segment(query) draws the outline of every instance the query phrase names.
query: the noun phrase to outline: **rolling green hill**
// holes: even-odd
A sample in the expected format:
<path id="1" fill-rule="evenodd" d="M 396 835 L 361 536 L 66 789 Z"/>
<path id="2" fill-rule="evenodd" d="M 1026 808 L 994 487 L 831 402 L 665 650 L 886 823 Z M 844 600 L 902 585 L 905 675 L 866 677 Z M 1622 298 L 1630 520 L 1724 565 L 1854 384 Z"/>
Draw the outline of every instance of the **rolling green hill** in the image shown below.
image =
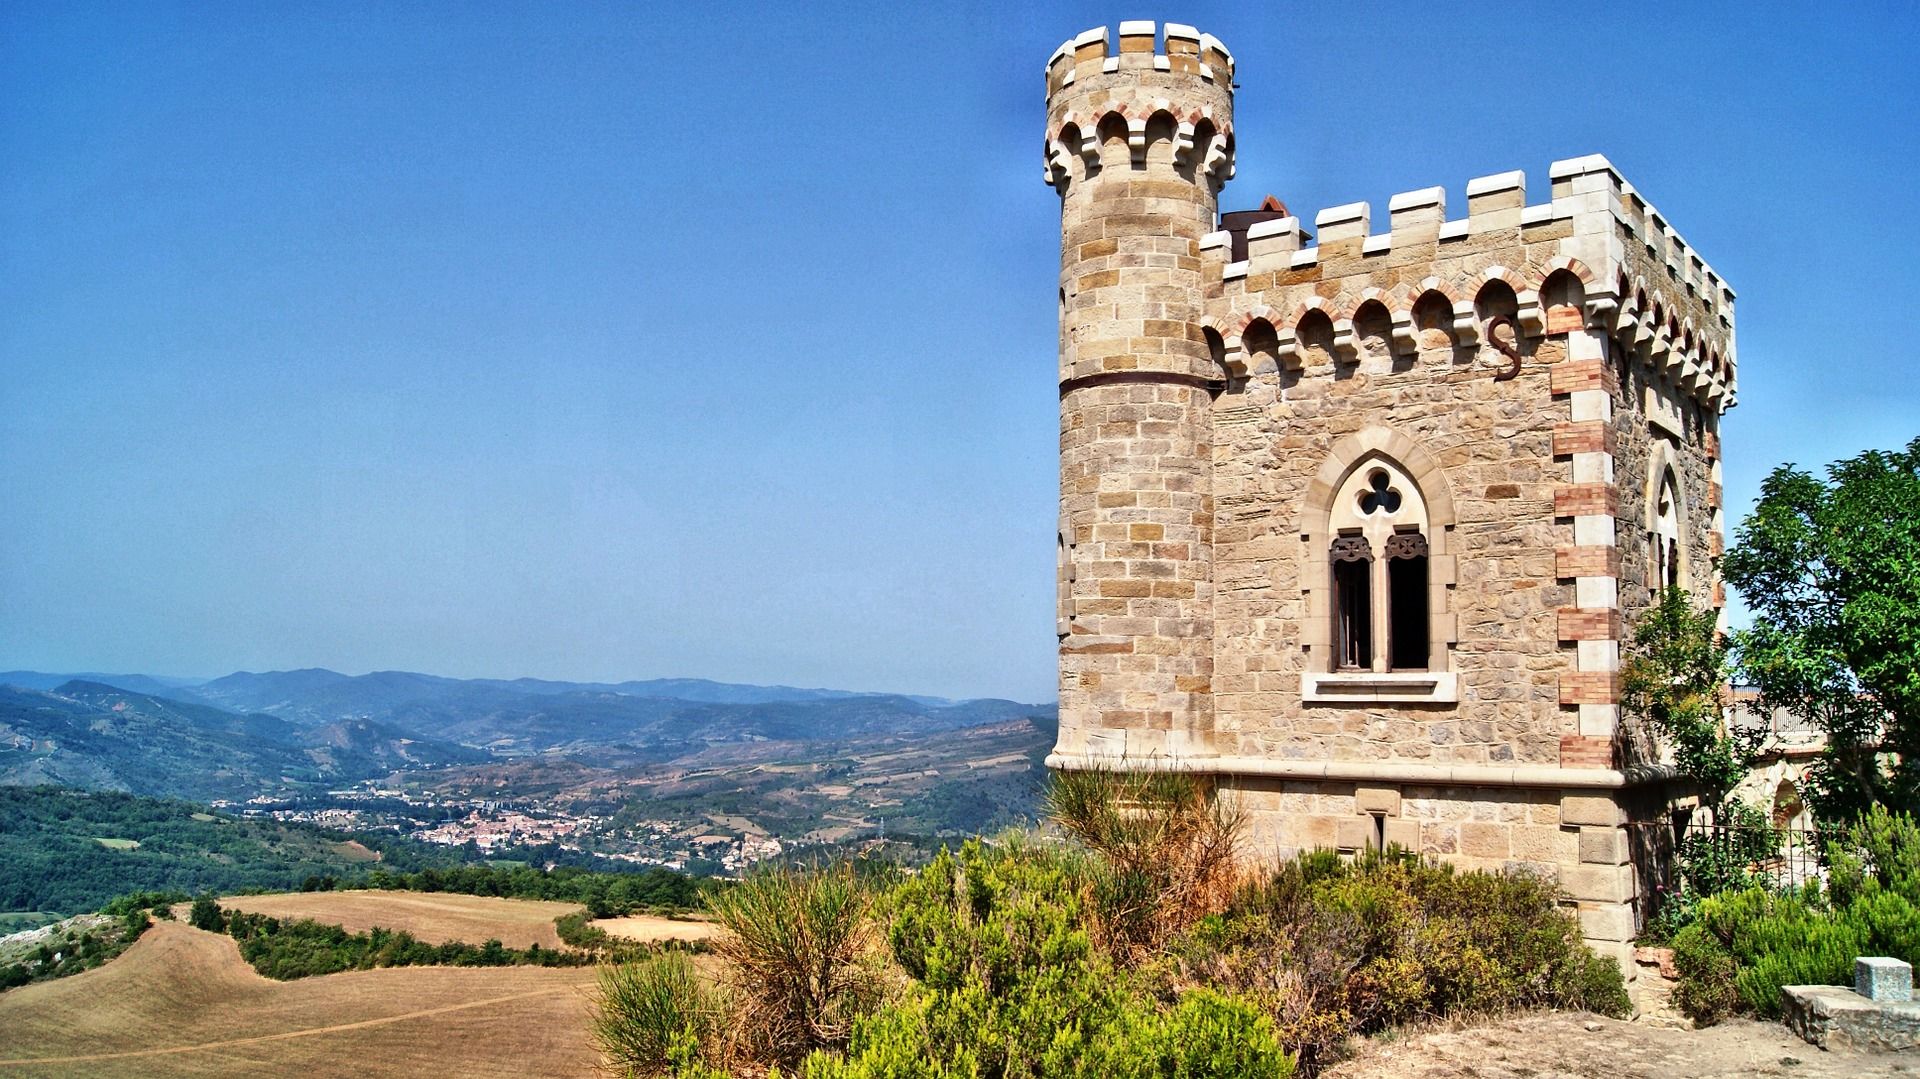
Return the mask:
<path id="1" fill-rule="evenodd" d="M 240 819 L 213 813 L 194 803 L 109 792 L 82 792 L 49 787 L 0 787 L 0 911 L 43 911 L 70 914 L 96 909 L 111 897 L 133 891 L 233 892 L 249 888 L 292 889 L 312 875 L 353 875 L 376 864 L 399 871 L 456 864 L 457 853 L 391 836 L 350 836 L 304 825 Z"/>

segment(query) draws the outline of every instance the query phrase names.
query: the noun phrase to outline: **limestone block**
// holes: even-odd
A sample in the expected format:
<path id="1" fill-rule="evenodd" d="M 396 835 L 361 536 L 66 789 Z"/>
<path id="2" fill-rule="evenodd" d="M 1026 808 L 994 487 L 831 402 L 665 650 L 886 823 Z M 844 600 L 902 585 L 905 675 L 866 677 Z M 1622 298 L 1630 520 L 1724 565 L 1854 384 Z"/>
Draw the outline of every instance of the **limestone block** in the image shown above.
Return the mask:
<path id="1" fill-rule="evenodd" d="M 1621 829 L 1614 827 L 1581 827 L 1579 831 L 1579 857 L 1581 862 L 1605 865 L 1619 865 L 1628 861 L 1628 847 L 1625 834 Z"/>
<path id="2" fill-rule="evenodd" d="M 1634 947 L 1630 942 L 1608 940 L 1596 938 L 1587 938 L 1584 942 L 1596 955 L 1614 961 L 1622 971 L 1624 980 L 1630 984 L 1638 979 L 1638 966 L 1634 961 Z"/>
<path id="3" fill-rule="evenodd" d="M 1461 853 L 1472 857 L 1505 859 L 1511 855 L 1510 826 L 1504 824 L 1480 822 L 1466 822 L 1461 827 Z"/>
<path id="4" fill-rule="evenodd" d="M 1583 936 L 1587 938 L 1612 941 L 1631 941 L 1636 933 L 1634 913 L 1630 905 L 1611 903 L 1582 903 L 1579 910 L 1579 919 Z"/>
<path id="5" fill-rule="evenodd" d="M 1561 799 L 1560 823 L 1572 825 L 1617 826 L 1625 823 L 1625 813 L 1611 796 L 1567 795 Z"/>
<path id="6" fill-rule="evenodd" d="M 1415 852 L 1420 852 L 1421 826 L 1418 822 L 1398 819 L 1388 819 L 1384 825 L 1384 838 L 1387 845 Z"/>
<path id="7" fill-rule="evenodd" d="M 1889 957 L 1861 957 L 1856 959 L 1855 990 L 1859 995 L 1878 1002 L 1907 1002 L 1912 1000 L 1912 968 L 1908 963 Z"/>
<path id="8" fill-rule="evenodd" d="M 1336 818 L 1317 816 L 1297 818 L 1298 825 L 1295 833 L 1300 849 L 1332 848 L 1336 846 L 1337 835 L 1335 825 Z"/>
<path id="9" fill-rule="evenodd" d="M 1356 851 L 1369 849 L 1374 846 L 1376 835 L 1374 818 L 1370 817 L 1337 818 L 1337 845 L 1339 849 Z"/>
<path id="10" fill-rule="evenodd" d="M 1632 868 L 1628 866 L 1603 866 L 1582 865 L 1561 867 L 1560 884 L 1569 896 L 1577 900 L 1607 903 L 1625 903 L 1632 898 L 1634 887 Z"/>
<path id="11" fill-rule="evenodd" d="M 1514 858 L 1530 862 L 1549 863 L 1559 861 L 1558 850 L 1560 831 L 1559 827 L 1545 826 L 1515 825 L 1511 833 L 1511 853 Z"/>
<path id="12" fill-rule="evenodd" d="M 1356 787 L 1354 801 L 1356 810 L 1365 813 L 1380 813 L 1390 816 L 1399 815 L 1401 807 L 1401 795 L 1397 788 L 1371 787 Z"/>

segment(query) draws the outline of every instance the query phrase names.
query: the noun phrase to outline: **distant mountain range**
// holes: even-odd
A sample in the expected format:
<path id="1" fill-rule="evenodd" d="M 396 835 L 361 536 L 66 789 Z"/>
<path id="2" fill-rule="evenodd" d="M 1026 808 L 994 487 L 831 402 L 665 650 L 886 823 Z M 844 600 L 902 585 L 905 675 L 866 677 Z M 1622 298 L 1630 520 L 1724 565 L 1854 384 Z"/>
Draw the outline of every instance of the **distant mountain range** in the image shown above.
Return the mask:
<path id="1" fill-rule="evenodd" d="M 840 742 L 925 735 L 1020 719 L 1052 723 L 1055 707 L 992 699 L 956 701 L 930 697 L 668 679 L 611 684 L 450 678 L 396 671 L 350 676 L 319 668 L 284 672 L 242 672 L 200 683 L 136 675 L 62 675 L 18 671 L 0 673 L 0 784 L 46 783 L 205 799 L 341 785 L 382 775 L 539 754 L 586 755 L 597 764 L 657 763 L 755 742 Z"/>

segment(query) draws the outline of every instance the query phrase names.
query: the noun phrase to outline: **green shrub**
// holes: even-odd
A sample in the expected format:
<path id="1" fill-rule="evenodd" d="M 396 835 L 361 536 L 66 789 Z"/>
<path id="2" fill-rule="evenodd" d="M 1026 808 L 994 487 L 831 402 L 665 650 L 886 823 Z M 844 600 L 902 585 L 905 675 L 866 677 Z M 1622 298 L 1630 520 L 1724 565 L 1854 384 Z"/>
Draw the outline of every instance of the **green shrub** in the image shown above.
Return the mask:
<path id="1" fill-rule="evenodd" d="M 819 1052 L 804 1062 L 807 1079 L 877 1079 L 883 1077 L 1036 1076 L 1195 1079 L 1291 1075 L 1293 1065 L 1270 1018 L 1249 1003 L 1203 989 L 1188 990 L 1165 1006 L 1140 980 L 1094 946 L 1084 925 L 1082 898 L 1091 868 L 1075 854 L 1016 841 L 990 848 L 974 840 L 957 852 L 943 852 L 917 876 L 896 887 L 886 905 L 889 944 L 897 961 L 917 982 L 901 999 L 857 1021 L 845 1056 Z"/>
<path id="2" fill-rule="evenodd" d="M 1847 906 L 1855 897 L 1872 890 L 1888 891 L 1900 895 L 1910 903 L 1920 904 L 1920 820 L 1910 813 L 1891 813 L 1883 806 L 1877 805 L 1855 822 L 1829 848 L 1832 896 L 1836 906 Z"/>
<path id="3" fill-rule="evenodd" d="M 1674 1007 L 1701 1026 L 1711 1025 L 1740 1010 L 1740 994 L 1735 982 L 1736 968 L 1732 957 L 1703 925 L 1693 924 L 1679 931 L 1672 939 L 1675 969 L 1679 979 L 1670 998 Z"/>
<path id="4" fill-rule="evenodd" d="M 1621 1016 L 1629 1009 L 1619 968 L 1587 950 L 1551 882 L 1526 874 L 1461 873 L 1400 854 L 1366 856 L 1351 864 L 1319 851 L 1284 864 L 1266 880 L 1232 889 L 1192 867 L 1211 864 L 1211 825 L 1196 817 L 1197 804 L 1173 798 L 1157 809 L 1136 797 L 1121 807 L 1083 790 L 1084 846 L 1050 844 L 1019 834 L 942 851 L 916 875 L 883 877 L 884 891 L 868 894 L 848 867 L 758 874 L 711 903 L 726 932 L 716 947 L 733 993 L 708 1033 L 683 1017 L 701 1009 L 696 989 L 650 969 L 622 1015 L 603 1002 L 601 1021 L 632 1041 L 626 1065 L 641 1074 L 714 1079 L 730 1064 L 756 1076 L 771 1068 L 813 1079 L 942 1079 L 946 1077 L 1188 1079 L 1289 1075 L 1331 1063 L 1345 1039 L 1408 1020 L 1540 1007 L 1583 1008 Z M 1159 911 L 1179 927 L 1148 930 L 1133 918 Z M 891 968 L 866 943 L 879 928 Z M 1148 865 L 1154 849 L 1190 868 Z"/>
<path id="5" fill-rule="evenodd" d="M 1694 911 L 1698 932 L 1685 931 L 1675 938 L 1680 984 L 1676 990 L 1676 1004 L 1699 1021 L 1708 1022 L 1737 1009 L 1772 1018 L 1781 1013 L 1780 987 L 1792 984 L 1850 984 L 1855 959 L 1861 955 L 1885 955 L 1920 963 L 1920 848 L 1920 828 L 1911 816 L 1876 807 L 1829 846 L 1830 887 L 1824 896 L 1814 886 L 1797 893 L 1774 894 L 1763 888 L 1753 887 L 1700 899 Z M 1684 939 L 1691 955 L 1684 963 L 1678 948 Z M 1727 984 L 1737 989 L 1738 1002 L 1727 1000 Z"/>
<path id="6" fill-rule="evenodd" d="M 713 1045 L 723 1010 L 721 1001 L 703 984 L 691 961 L 682 953 L 668 952 L 637 962 L 601 967 L 595 999 L 594 1042 L 614 1066 L 628 1070 L 629 1074 L 648 1077 L 665 1075 L 692 1061 L 702 1046 Z"/>
<path id="7" fill-rule="evenodd" d="M 1420 1017 L 1487 1013 L 1534 1007 L 1581 1008 L 1619 1016 L 1631 1010 L 1619 967 L 1585 948 L 1575 922 L 1559 909 L 1557 888 L 1529 874 L 1455 873 L 1450 867 L 1389 854 L 1365 856 L 1349 865 L 1316 852 L 1279 868 L 1267 881 L 1243 887 L 1223 916 L 1202 920 L 1174 955 L 1187 979 L 1235 991 L 1266 1006 L 1282 1041 L 1298 1050 L 1303 1064 L 1314 1070 L 1332 1061 L 1345 1039 Z"/>
<path id="8" fill-rule="evenodd" d="M 1866 935 L 1869 953 L 1899 958 L 1914 964 L 1920 964 L 1920 906 L 1904 895 L 1889 891 L 1866 893 L 1855 899 L 1847 909 L 1849 917 L 1858 923 Z"/>
<path id="9" fill-rule="evenodd" d="M 202 893 L 194 898 L 189 912 L 189 923 L 193 928 L 214 932 L 224 932 L 226 928 L 226 919 L 221 907 L 211 893 Z"/>
<path id="10" fill-rule="evenodd" d="M 1238 880 L 1237 856 L 1243 820 L 1230 803 L 1211 797 L 1207 786 L 1190 774 L 1170 772 L 1116 772 L 1089 770 L 1054 772 L 1047 794 L 1047 812 L 1056 825 L 1099 857 L 1089 865 L 1095 927 L 1102 944 L 1124 962 L 1144 961 L 1205 915 L 1223 909 Z"/>
<path id="11" fill-rule="evenodd" d="M 1157 1023 L 1155 1032 L 1136 1055 L 1136 1069 L 1122 1074 L 1187 1077 L 1291 1076 L 1295 1060 L 1283 1050 L 1271 1018 L 1246 1002 L 1205 989 L 1193 989 L 1182 996 L 1175 1008 Z"/>
<path id="12" fill-rule="evenodd" d="M 1744 1009 L 1767 1018 L 1781 1015 L 1780 986 L 1790 984 L 1850 984 L 1854 959 L 1866 949 L 1869 936 L 1862 922 L 1846 911 L 1830 913 L 1816 908 L 1808 898 L 1795 894 L 1780 895 L 1758 888 L 1703 899 L 1698 908 L 1698 927 L 1712 936 L 1735 963 L 1735 981 Z"/>

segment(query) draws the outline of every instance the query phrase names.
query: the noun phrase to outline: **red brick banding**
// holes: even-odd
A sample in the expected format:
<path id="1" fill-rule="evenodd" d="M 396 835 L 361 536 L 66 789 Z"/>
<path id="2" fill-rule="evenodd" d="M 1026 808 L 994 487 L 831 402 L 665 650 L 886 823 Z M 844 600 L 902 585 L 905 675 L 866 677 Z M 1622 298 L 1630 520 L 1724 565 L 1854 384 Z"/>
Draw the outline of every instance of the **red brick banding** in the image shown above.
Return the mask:
<path id="1" fill-rule="evenodd" d="M 1618 676 L 1616 672 L 1598 672 L 1581 671 L 1562 673 L 1559 682 L 1559 697 L 1561 705 L 1600 704 L 1615 704 L 1618 700 Z"/>
<path id="2" fill-rule="evenodd" d="M 1618 497 L 1614 485 L 1603 483 L 1565 484 L 1556 488 L 1554 497 L 1556 517 L 1568 517 L 1594 515 L 1617 516 Z"/>
<path id="3" fill-rule="evenodd" d="M 1621 570 L 1620 551 L 1616 546 L 1569 546 L 1556 548 L 1556 577 L 1562 579 L 1582 577 L 1619 577 Z"/>
<path id="4" fill-rule="evenodd" d="M 1560 763 L 1562 767 L 1579 768 L 1608 768 L 1614 766 L 1613 739 L 1603 736 L 1563 735 L 1560 740 Z"/>
<path id="5" fill-rule="evenodd" d="M 1620 611 L 1612 608 L 1562 608 L 1557 613 L 1558 639 L 1562 641 L 1601 641 L 1616 640 L 1620 639 L 1621 621 Z"/>
<path id="6" fill-rule="evenodd" d="M 1559 457 L 1589 452 L 1603 452 L 1611 454 L 1615 452 L 1615 434 L 1612 425 L 1600 420 L 1559 422 L 1555 426 L 1552 439 L 1552 454 Z"/>
<path id="7" fill-rule="evenodd" d="M 1602 359 L 1588 359 L 1555 363 L 1550 369 L 1550 388 L 1553 395 L 1569 394 L 1579 390 L 1602 389 L 1615 394 L 1618 389 L 1618 373 Z"/>

